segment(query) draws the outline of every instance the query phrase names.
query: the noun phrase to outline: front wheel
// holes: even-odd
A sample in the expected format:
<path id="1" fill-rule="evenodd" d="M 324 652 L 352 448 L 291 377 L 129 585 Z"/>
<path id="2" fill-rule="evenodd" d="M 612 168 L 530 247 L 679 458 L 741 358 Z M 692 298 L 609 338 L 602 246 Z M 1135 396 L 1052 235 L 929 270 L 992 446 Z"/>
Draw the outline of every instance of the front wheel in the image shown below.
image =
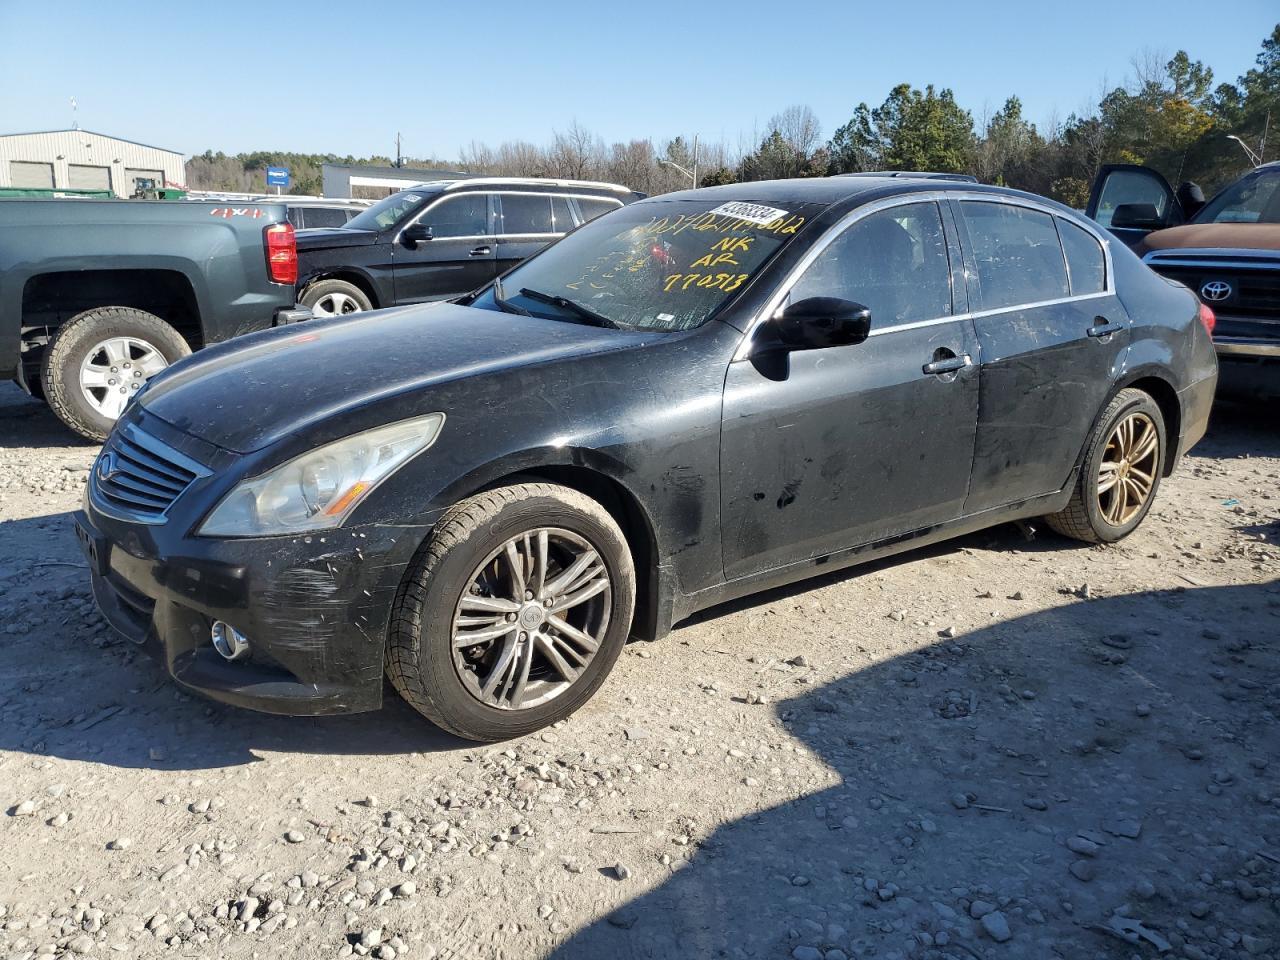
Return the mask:
<path id="1" fill-rule="evenodd" d="M 1071 500 L 1063 511 L 1045 518 L 1047 525 L 1061 534 L 1087 542 L 1098 543 L 1116 542 L 1132 533 L 1148 513 L 1160 484 L 1166 449 L 1165 425 L 1161 411 L 1151 396 L 1140 390 L 1126 389 L 1119 392 L 1106 408 L 1090 441 Z"/>
<path id="2" fill-rule="evenodd" d="M 414 708 L 441 727 L 468 740 L 495 741 L 521 736 L 567 717 L 585 703 L 608 676 L 629 634 L 635 601 L 635 572 L 628 544 L 614 519 L 599 503 L 570 488 L 544 483 L 523 483 L 491 490 L 460 502 L 446 514 L 410 568 L 397 598 L 388 645 L 387 674 L 399 693 Z"/>

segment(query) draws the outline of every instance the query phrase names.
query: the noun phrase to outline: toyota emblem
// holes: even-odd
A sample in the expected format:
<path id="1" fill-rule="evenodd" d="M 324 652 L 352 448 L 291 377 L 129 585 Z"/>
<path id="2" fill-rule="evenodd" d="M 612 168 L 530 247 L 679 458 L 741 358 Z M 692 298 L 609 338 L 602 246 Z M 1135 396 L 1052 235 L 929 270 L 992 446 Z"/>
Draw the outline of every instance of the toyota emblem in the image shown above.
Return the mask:
<path id="1" fill-rule="evenodd" d="M 1230 284 L 1222 281 L 1210 281 L 1202 285 L 1200 289 L 1200 294 L 1203 300 L 1213 302 L 1220 302 L 1231 296 L 1232 288 Z"/>

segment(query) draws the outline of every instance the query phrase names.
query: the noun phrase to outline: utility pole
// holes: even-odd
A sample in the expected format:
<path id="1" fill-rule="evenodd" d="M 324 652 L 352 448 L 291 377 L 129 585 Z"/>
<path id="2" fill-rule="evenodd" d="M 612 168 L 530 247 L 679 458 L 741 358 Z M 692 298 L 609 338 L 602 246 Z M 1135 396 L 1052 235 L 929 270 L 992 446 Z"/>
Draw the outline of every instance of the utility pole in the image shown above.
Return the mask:
<path id="1" fill-rule="evenodd" d="M 73 115 L 73 129 L 78 130 L 79 128 L 77 110 L 77 101 L 74 96 L 70 98 L 70 104 Z"/>
<path id="2" fill-rule="evenodd" d="M 694 188 L 697 188 L 699 182 L 697 174 L 698 168 L 698 134 L 695 134 L 693 145 L 691 170 L 667 158 L 658 158 L 658 164 L 671 167 L 690 179 Z"/>
<path id="3" fill-rule="evenodd" d="M 403 165 L 401 150 L 401 134 L 397 131 L 396 138 L 396 157 L 395 166 L 400 169 Z"/>

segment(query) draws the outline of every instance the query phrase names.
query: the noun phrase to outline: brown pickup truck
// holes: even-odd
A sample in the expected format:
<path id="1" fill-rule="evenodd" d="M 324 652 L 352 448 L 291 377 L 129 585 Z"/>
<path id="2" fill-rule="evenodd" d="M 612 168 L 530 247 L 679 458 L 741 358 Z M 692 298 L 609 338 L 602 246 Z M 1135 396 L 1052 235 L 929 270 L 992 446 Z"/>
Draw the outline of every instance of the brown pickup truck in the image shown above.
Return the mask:
<path id="1" fill-rule="evenodd" d="M 1224 394 L 1280 397 L 1280 161 L 1260 165 L 1206 202 L 1195 184 L 1184 184 L 1175 192 L 1160 173 L 1140 165 L 1106 165 L 1095 181 L 1086 213 L 1136 251 L 1152 269 L 1193 289 L 1217 317 L 1214 339 L 1220 366 L 1219 391 Z"/>

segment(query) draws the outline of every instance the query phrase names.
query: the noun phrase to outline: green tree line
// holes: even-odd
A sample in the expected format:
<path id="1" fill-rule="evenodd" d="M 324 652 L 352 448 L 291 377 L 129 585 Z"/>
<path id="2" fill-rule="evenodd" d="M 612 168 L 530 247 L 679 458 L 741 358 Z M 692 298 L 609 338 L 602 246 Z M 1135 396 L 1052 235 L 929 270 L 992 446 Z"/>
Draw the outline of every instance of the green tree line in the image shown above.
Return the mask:
<path id="1" fill-rule="evenodd" d="M 1094 176 L 1105 162 L 1145 163 L 1161 171 L 1175 186 L 1191 179 L 1208 193 L 1241 175 L 1251 164 L 1237 137 L 1265 159 L 1277 157 L 1280 134 L 1266 139 L 1272 119 L 1280 126 L 1280 23 L 1262 43 L 1255 66 L 1234 82 L 1214 83 L 1213 71 L 1181 50 L 1165 63 L 1148 56 L 1136 61 L 1132 80 L 1103 94 L 1092 109 L 1040 128 L 1024 116 L 1021 100 L 1012 94 L 996 112 L 978 119 L 958 103 L 952 89 L 896 85 L 878 107 L 858 102 L 849 119 L 824 140 L 816 115 L 805 105 L 790 106 L 770 119 L 763 132 L 737 151 L 722 143 L 700 143 L 696 158 L 699 185 L 892 169 L 969 173 L 982 181 L 1021 188 L 1082 208 Z M 676 137 L 659 150 L 649 138 L 608 144 L 575 122 L 567 131 L 556 131 L 547 145 L 512 140 L 494 147 L 473 142 L 456 161 L 409 160 L 406 166 L 432 166 L 493 175 L 604 179 L 652 194 L 690 187 L 695 158 L 690 137 Z M 265 168 L 272 164 L 291 168 L 293 194 L 319 194 L 323 162 L 389 164 L 389 158 L 259 152 L 231 156 L 208 151 L 187 161 L 188 186 L 194 189 L 265 191 Z"/>

